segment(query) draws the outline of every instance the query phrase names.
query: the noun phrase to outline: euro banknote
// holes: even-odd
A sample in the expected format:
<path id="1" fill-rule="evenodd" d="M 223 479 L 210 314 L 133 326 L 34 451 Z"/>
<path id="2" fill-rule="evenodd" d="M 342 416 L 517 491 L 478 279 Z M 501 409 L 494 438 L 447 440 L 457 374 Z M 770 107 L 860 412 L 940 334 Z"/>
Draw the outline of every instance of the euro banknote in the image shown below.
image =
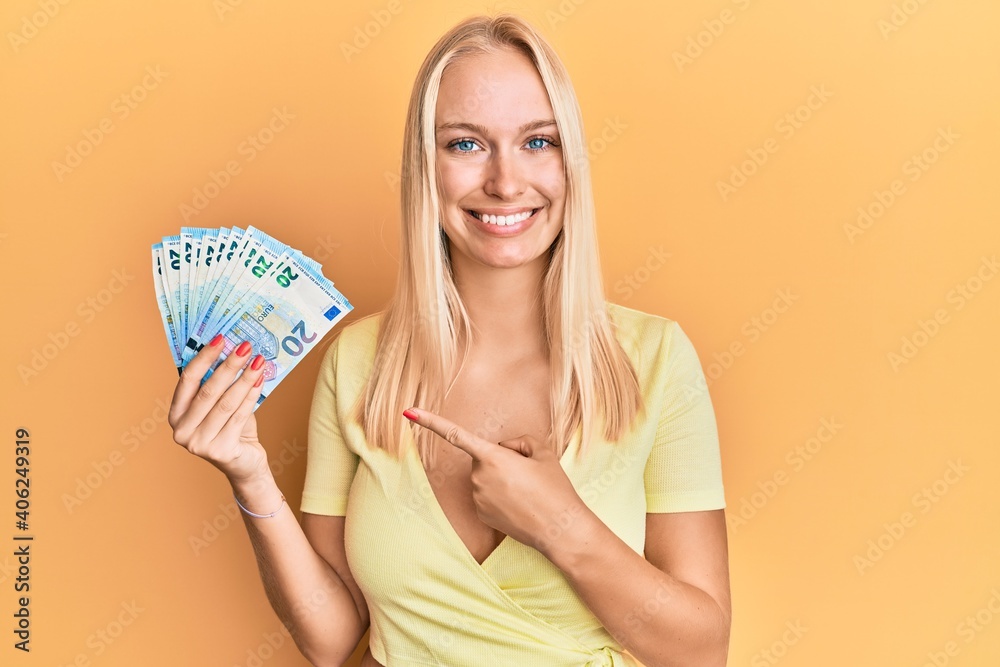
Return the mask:
<path id="1" fill-rule="evenodd" d="M 253 351 L 244 366 L 257 354 L 264 356 L 264 383 L 255 409 L 326 334 L 353 309 L 353 304 L 324 276 L 319 263 L 253 226 L 244 228 L 217 228 L 182 227 L 179 234 L 165 236 L 151 247 L 153 284 L 165 334 L 178 373 L 218 333 L 223 335 L 223 351 L 202 380 L 207 379 L 244 339 L 251 342 Z"/>

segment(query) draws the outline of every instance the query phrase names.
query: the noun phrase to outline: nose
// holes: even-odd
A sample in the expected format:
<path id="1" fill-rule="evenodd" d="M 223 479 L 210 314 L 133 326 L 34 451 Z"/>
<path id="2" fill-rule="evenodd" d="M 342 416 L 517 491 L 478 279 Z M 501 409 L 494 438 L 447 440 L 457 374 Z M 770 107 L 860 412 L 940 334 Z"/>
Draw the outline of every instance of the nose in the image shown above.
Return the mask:
<path id="1" fill-rule="evenodd" d="M 499 149 L 490 156 L 483 190 L 488 194 L 506 200 L 513 200 L 523 194 L 525 189 L 525 180 L 515 157 Z"/>

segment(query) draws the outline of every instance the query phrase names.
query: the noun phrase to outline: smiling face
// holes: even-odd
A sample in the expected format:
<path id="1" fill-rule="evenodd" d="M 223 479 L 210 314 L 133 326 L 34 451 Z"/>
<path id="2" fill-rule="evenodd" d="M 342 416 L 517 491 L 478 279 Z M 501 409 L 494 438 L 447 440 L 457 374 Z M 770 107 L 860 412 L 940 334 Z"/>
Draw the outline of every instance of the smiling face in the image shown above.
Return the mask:
<path id="1" fill-rule="evenodd" d="M 469 55 L 452 62 L 442 74 L 435 116 L 437 172 L 442 211 L 442 225 L 450 243 L 452 264 L 458 271 L 477 264 L 481 267 L 510 268 L 547 262 L 547 251 L 562 228 L 565 197 L 565 181 L 561 143 L 550 102 L 539 73 L 525 54 L 510 48 L 486 54 Z"/>

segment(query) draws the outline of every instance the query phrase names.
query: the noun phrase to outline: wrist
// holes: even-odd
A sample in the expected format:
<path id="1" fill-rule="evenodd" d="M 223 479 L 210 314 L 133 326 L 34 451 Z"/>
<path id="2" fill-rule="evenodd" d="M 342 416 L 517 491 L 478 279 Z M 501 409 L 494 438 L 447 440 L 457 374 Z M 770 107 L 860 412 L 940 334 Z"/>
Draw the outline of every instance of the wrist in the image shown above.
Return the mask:
<path id="1" fill-rule="evenodd" d="M 280 508 L 283 501 L 283 495 L 269 470 L 266 475 L 262 475 L 240 479 L 230 479 L 234 496 L 238 503 L 251 512 L 258 514 L 264 514 L 272 512 Z"/>
<path id="2" fill-rule="evenodd" d="M 558 528 L 554 528 L 540 543 L 539 551 L 563 572 L 568 573 L 576 568 L 602 541 L 601 529 L 607 530 L 606 526 L 594 512 L 583 502 L 563 512 L 560 519 Z"/>
<path id="3" fill-rule="evenodd" d="M 223 471 L 234 490 L 238 490 L 237 487 L 246 488 L 251 491 L 257 488 L 263 488 L 271 484 L 275 483 L 271 469 L 270 468 L 266 456 L 248 465 L 249 470 L 241 470 L 238 472 L 230 470 Z"/>

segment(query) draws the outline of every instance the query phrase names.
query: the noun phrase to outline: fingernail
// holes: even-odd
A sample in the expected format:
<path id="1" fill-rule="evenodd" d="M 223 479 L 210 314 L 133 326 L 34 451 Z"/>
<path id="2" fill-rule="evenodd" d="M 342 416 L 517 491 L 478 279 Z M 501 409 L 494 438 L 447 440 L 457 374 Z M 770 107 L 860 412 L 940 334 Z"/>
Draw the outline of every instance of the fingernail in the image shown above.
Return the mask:
<path id="1" fill-rule="evenodd" d="M 217 347 L 221 343 L 223 339 L 222 333 L 218 334 L 211 340 L 209 345 L 212 347 Z"/>
<path id="2" fill-rule="evenodd" d="M 411 409 L 407 409 L 403 411 L 403 416 L 412 421 L 417 421 L 418 417 L 417 413 Z"/>
<path id="3" fill-rule="evenodd" d="M 264 379 L 264 375 L 261 375 L 257 380 L 253 386 L 256 387 L 254 388 L 259 387 L 262 383 Z"/>
<path id="4" fill-rule="evenodd" d="M 249 341 L 243 341 L 240 345 L 235 351 L 236 355 L 242 357 L 247 355 L 251 349 L 251 345 Z"/>
<path id="5" fill-rule="evenodd" d="M 253 360 L 251 364 L 251 370 L 258 370 L 264 362 L 263 356 L 258 354 Z"/>

